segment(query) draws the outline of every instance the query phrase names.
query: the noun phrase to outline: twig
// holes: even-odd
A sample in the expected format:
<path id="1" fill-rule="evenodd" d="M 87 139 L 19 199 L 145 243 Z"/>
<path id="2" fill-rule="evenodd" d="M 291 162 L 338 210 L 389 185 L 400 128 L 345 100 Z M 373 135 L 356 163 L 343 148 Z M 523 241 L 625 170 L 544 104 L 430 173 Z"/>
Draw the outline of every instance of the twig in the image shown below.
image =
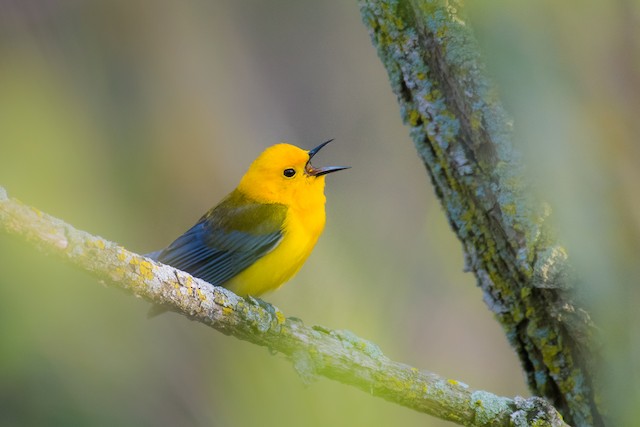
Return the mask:
<path id="1" fill-rule="evenodd" d="M 376 345 L 345 330 L 330 330 L 317 326 L 306 327 L 299 319 L 288 318 L 278 309 L 267 304 L 244 299 L 221 287 L 215 287 L 186 273 L 152 261 L 103 238 L 78 230 L 62 221 L 7 196 L 5 190 L 0 186 L 0 229 L 25 239 L 43 251 L 57 256 L 114 286 L 155 303 L 164 305 L 192 319 L 208 325 L 223 333 L 270 349 L 286 356 L 303 379 L 308 381 L 319 375 L 355 386 L 376 396 L 443 419 L 470 426 L 526 426 L 535 420 L 541 426 L 565 426 L 556 410 L 542 398 L 525 399 L 500 397 L 485 391 L 475 390 L 460 382 L 452 380 L 393 361 L 386 357 Z"/>

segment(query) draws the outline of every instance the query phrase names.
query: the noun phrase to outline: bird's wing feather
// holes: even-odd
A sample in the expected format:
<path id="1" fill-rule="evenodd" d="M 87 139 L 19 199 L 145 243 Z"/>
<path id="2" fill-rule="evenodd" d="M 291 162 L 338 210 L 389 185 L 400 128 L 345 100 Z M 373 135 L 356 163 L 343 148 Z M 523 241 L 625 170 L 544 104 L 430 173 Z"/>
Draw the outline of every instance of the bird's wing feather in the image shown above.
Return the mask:
<path id="1" fill-rule="evenodd" d="M 286 206 L 278 204 L 264 204 L 249 200 L 236 191 L 232 193 L 219 205 L 203 216 L 195 225 L 166 248 L 154 259 L 190 273 L 214 285 L 221 285 L 251 265 L 276 247 L 282 238 L 282 229 L 286 213 Z"/>

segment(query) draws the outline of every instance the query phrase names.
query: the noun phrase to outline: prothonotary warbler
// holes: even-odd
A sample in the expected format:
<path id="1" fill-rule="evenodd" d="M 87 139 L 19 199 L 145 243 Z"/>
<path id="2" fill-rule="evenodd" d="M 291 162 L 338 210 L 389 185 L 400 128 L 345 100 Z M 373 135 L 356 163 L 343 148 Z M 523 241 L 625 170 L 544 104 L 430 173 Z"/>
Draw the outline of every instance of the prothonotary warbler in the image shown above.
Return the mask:
<path id="1" fill-rule="evenodd" d="M 310 254 L 325 226 L 325 175 L 348 168 L 343 166 L 314 167 L 310 161 L 331 139 L 308 151 L 283 143 L 269 147 L 253 162 L 237 187 L 218 204 L 201 217 L 197 223 L 163 250 L 146 255 L 151 258 L 187 272 L 212 284 L 225 287 L 242 296 L 257 296 L 276 289 L 296 274 Z"/>

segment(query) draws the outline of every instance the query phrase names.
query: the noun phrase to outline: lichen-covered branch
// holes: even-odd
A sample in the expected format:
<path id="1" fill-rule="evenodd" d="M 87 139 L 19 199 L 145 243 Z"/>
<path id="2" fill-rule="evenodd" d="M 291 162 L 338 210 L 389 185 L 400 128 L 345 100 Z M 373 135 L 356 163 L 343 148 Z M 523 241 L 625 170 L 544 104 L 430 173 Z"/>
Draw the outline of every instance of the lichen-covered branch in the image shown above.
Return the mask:
<path id="1" fill-rule="evenodd" d="M 215 287 L 186 273 L 150 260 L 102 238 L 76 229 L 62 221 L 7 196 L 5 190 L 0 186 L 0 229 L 22 237 L 43 251 L 56 255 L 106 282 L 157 304 L 162 304 L 192 319 L 208 325 L 219 331 L 270 349 L 288 357 L 302 378 L 308 381 L 319 375 L 352 385 L 372 394 L 425 413 L 468 426 L 526 426 L 535 421 L 540 426 L 565 426 L 556 410 L 544 400 L 500 397 L 485 391 L 473 390 L 463 383 L 445 378 L 388 359 L 376 345 L 344 330 L 330 330 L 317 326 L 306 327 L 300 320 L 286 317 L 282 312 L 266 303 L 244 299 L 223 288 Z"/>
<path id="2" fill-rule="evenodd" d="M 359 0 L 363 20 L 388 74 L 399 103 L 403 120 L 407 124 L 418 152 L 426 166 L 437 194 L 445 209 L 450 224 L 463 244 L 467 270 L 474 272 L 487 304 L 505 329 L 508 339 L 519 355 L 532 392 L 550 400 L 570 424 L 580 426 L 604 426 L 593 375 L 595 365 L 592 344 L 593 329 L 588 314 L 571 293 L 576 287 L 576 277 L 571 274 L 566 252 L 551 233 L 546 223 L 550 210 L 547 205 L 533 199 L 522 169 L 522 162 L 512 143 L 512 124 L 500 105 L 495 91 L 484 76 L 478 48 L 468 25 L 461 14 L 461 2 L 453 0 Z"/>

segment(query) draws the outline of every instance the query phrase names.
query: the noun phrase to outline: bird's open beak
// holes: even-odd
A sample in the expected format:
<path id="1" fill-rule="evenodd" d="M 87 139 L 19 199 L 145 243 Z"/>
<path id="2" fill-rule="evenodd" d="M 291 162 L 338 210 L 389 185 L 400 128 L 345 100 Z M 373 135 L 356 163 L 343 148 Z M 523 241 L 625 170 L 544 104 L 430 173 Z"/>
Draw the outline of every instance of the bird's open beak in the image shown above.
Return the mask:
<path id="1" fill-rule="evenodd" d="M 311 164 L 311 160 L 322 148 L 334 139 L 331 139 L 327 141 L 310 150 L 309 151 L 309 159 L 305 166 L 305 172 L 310 176 L 319 176 L 324 175 L 341 170 L 351 168 L 348 166 L 331 166 L 316 168 Z"/>

